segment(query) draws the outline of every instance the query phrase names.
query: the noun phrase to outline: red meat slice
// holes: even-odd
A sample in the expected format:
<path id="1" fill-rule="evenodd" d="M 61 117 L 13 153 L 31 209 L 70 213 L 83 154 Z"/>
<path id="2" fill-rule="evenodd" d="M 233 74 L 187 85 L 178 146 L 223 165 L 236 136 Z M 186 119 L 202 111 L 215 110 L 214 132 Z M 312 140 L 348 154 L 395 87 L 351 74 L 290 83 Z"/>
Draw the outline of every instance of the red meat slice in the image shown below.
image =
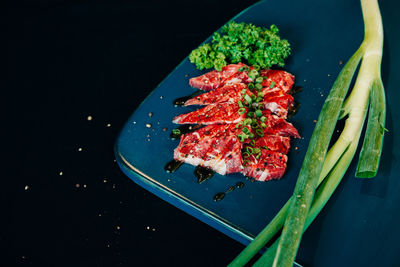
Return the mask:
<path id="1" fill-rule="evenodd" d="M 292 96 L 286 93 L 282 94 L 278 91 L 270 93 L 268 93 L 265 95 L 262 103 L 266 109 L 270 110 L 273 113 L 283 118 L 286 118 L 288 113 L 289 108 L 293 105 L 294 100 Z"/>
<path id="2" fill-rule="evenodd" d="M 263 111 L 263 115 L 267 118 L 266 119 L 265 123 L 267 127 L 263 129 L 264 136 L 265 135 L 273 135 L 288 136 L 292 136 L 300 139 L 300 135 L 299 135 L 297 130 L 292 124 L 288 122 L 284 119 L 279 117 L 278 116 L 271 113 L 271 111 L 267 109 Z"/>
<path id="3" fill-rule="evenodd" d="M 239 69 L 247 65 L 240 63 L 237 64 L 233 64 L 223 67 L 221 71 L 215 71 L 217 70 L 212 71 L 200 76 L 192 78 L 189 81 L 190 86 L 197 88 L 201 90 L 212 90 L 223 86 L 226 84 L 233 84 L 241 82 L 248 81 L 248 73 L 239 71 Z"/>
<path id="4" fill-rule="evenodd" d="M 245 114 L 239 114 L 238 112 L 239 108 L 237 103 L 218 103 L 214 104 L 211 104 L 192 112 L 176 116 L 173 120 L 174 123 L 181 124 L 200 124 L 204 125 L 217 124 L 227 123 L 228 124 L 232 123 L 236 123 L 244 119 Z"/>
<path id="5" fill-rule="evenodd" d="M 275 151 L 283 153 L 283 154 L 287 154 L 290 148 L 290 137 L 287 137 L 275 135 L 267 135 L 265 136 L 257 139 L 256 138 L 254 147 L 258 147 L 261 148 L 266 147 L 271 151 Z"/>
<path id="6" fill-rule="evenodd" d="M 245 176 L 251 177 L 259 181 L 266 181 L 274 179 L 278 179 L 282 177 L 286 169 L 287 157 L 286 155 L 280 152 L 267 150 L 268 149 L 261 149 L 261 156 L 257 159 L 255 155 L 250 155 L 244 162 L 244 168 L 242 172 Z"/>
<path id="7" fill-rule="evenodd" d="M 267 69 L 268 70 L 263 70 L 259 73 L 263 76 L 268 77 L 262 83 L 263 87 L 267 87 L 267 88 L 271 87 L 271 83 L 273 82 L 275 83 L 272 87 L 277 87 L 282 90 L 286 93 L 290 90 L 294 83 L 294 76 L 291 74 L 287 72 L 281 70 L 277 70 Z"/>
<path id="8" fill-rule="evenodd" d="M 185 106 L 194 105 L 206 105 L 214 103 L 222 103 L 226 102 L 235 103 L 242 99 L 241 91 L 246 88 L 249 95 L 253 94 L 247 89 L 247 85 L 240 83 L 232 85 L 226 85 L 212 91 L 202 94 L 190 99 L 185 102 Z"/>
<path id="9" fill-rule="evenodd" d="M 180 144 L 174 151 L 174 159 L 197 166 L 199 165 L 210 168 L 222 175 L 235 172 L 239 172 L 243 170 L 243 163 L 241 153 L 242 144 L 237 137 L 238 129 L 231 125 L 227 124 L 223 124 L 221 125 L 210 125 L 193 132 L 181 136 Z"/>

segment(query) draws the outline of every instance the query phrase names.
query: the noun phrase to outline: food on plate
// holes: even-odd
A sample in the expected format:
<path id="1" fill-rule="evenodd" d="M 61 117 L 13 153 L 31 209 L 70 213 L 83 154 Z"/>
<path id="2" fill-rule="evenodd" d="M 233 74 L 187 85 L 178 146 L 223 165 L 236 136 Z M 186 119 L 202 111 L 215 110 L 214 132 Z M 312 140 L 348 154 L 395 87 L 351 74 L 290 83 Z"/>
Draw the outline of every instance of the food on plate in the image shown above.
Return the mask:
<path id="1" fill-rule="evenodd" d="M 199 105 L 203 107 L 191 112 L 176 116 L 172 121 L 177 124 L 194 124 L 206 126 L 188 133 L 181 135 L 180 143 L 174 152 L 174 160 L 209 168 L 222 175 L 233 173 L 241 173 L 246 176 L 262 181 L 281 178 L 286 170 L 287 156 L 290 146 L 290 137 L 300 137 L 294 126 L 285 120 L 289 109 L 293 103 L 293 97 L 288 93 L 294 82 L 294 76 L 282 70 L 265 70 L 259 71 L 242 63 L 224 66 L 220 71 L 214 70 L 198 77 L 190 79 L 190 86 L 208 91 L 187 100 L 184 105 Z"/>

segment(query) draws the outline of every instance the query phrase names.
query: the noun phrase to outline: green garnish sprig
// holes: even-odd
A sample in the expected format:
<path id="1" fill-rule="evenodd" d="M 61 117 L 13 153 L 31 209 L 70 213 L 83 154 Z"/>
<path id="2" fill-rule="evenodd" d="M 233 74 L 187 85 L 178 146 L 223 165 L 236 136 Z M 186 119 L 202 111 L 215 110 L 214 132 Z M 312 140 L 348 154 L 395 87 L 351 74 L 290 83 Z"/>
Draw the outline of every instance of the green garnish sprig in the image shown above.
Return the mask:
<path id="1" fill-rule="evenodd" d="M 196 49 L 192 51 L 189 57 L 190 62 L 194 63 L 199 70 L 213 68 L 219 71 L 228 64 L 243 62 L 251 66 L 256 66 L 263 69 L 268 68 L 274 65 L 284 67 L 284 61 L 290 54 L 291 50 L 288 41 L 280 38 L 278 29 L 276 25 L 271 25 L 269 29 L 264 27 L 258 27 L 252 24 L 243 23 L 237 23 L 232 21 L 222 27 L 220 32 L 214 32 L 212 39 L 211 44 L 207 43 L 202 45 Z"/>

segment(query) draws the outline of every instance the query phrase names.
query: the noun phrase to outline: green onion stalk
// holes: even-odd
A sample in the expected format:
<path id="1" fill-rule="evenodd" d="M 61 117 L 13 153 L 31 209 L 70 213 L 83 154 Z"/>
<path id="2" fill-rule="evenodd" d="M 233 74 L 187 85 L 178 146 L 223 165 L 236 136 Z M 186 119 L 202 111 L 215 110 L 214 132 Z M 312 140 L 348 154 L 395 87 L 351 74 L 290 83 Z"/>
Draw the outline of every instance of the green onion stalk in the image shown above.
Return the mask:
<path id="1" fill-rule="evenodd" d="M 365 29 L 364 40 L 359 48 L 345 65 L 336 80 L 324 104 L 312 135 L 293 195 L 273 219 L 245 249 L 228 266 L 243 266 L 283 227 L 281 236 L 254 265 L 259 266 L 292 266 L 304 231 L 312 222 L 327 202 L 344 175 L 353 158 L 358 145 L 368 109 L 369 113 L 367 127 L 357 167 L 356 177 L 374 177 L 378 170 L 385 130 L 385 122 L 386 110 L 384 89 L 380 74 L 383 44 L 383 31 L 381 17 L 377 0 L 361 0 Z M 344 128 L 335 144 L 327 151 L 337 120 L 346 118 Z M 361 65 L 353 89 L 345 101 L 346 96 L 355 72 L 361 60 Z"/>

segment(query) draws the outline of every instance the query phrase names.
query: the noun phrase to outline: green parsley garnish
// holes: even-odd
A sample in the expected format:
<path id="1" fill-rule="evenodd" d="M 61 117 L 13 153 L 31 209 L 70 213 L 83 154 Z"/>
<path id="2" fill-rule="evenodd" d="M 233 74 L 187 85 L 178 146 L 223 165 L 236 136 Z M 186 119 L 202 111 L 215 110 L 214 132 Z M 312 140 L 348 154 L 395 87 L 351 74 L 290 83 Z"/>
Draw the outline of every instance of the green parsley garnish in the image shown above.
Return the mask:
<path id="1" fill-rule="evenodd" d="M 290 46 L 287 40 L 280 38 L 277 26 L 271 25 L 269 29 L 264 27 L 258 27 L 252 24 L 238 23 L 232 21 L 222 27 L 220 32 L 215 32 L 212 38 L 211 44 L 207 43 L 192 51 L 189 57 L 190 62 L 194 63 L 198 69 L 205 69 L 214 68 L 219 71 L 228 64 L 242 62 L 255 67 L 255 70 L 269 68 L 274 65 L 284 67 L 284 61 L 290 54 Z"/>

